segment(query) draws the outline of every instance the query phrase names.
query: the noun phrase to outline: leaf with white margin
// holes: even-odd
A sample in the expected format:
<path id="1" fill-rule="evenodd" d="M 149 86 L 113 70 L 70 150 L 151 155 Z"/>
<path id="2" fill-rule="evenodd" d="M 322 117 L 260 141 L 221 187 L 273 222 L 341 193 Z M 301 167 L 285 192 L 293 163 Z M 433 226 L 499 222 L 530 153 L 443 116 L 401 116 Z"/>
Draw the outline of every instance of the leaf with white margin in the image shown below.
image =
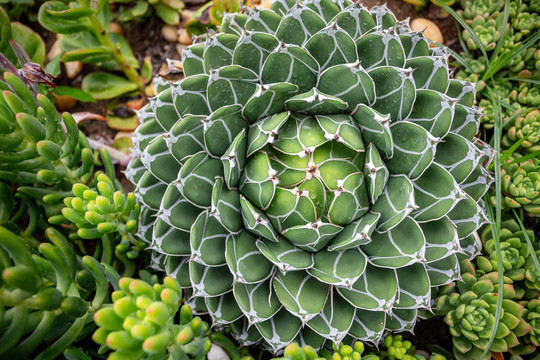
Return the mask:
<path id="1" fill-rule="evenodd" d="M 172 87 L 173 91 L 172 93 L 173 97 L 174 105 L 178 114 L 182 117 L 189 115 L 209 115 L 210 111 L 206 97 L 207 93 L 207 88 L 209 76 L 205 74 L 198 75 L 194 75 L 183 79 Z"/>
<path id="2" fill-rule="evenodd" d="M 239 40 L 238 36 L 234 34 L 220 33 L 215 34 L 209 33 L 206 37 L 206 41 L 203 55 L 205 72 L 208 73 L 213 69 L 217 69 L 224 66 L 231 65 L 233 58 L 233 52 Z"/>
<path id="3" fill-rule="evenodd" d="M 304 271 L 290 271 L 285 274 L 278 272 L 273 279 L 273 285 L 277 296 L 282 305 L 290 312 L 297 317 L 301 319 L 303 323 L 311 319 L 319 313 L 323 309 L 328 297 L 330 288 L 328 284 L 323 283 L 314 278 Z"/>
<path id="4" fill-rule="evenodd" d="M 168 148 L 171 153 L 182 165 L 196 153 L 206 150 L 204 142 L 203 121 L 202 123 L 203 116 L 186 116 L 175 124 L 165 138 Z"/>
<path id="5" fill-rule="evenodd" d="M 151 244 L 153 240 L 153 226 L 157 212 L 153 209 L 141 203 L 141 212 L 138 219 L 139 225 L 137 231 L 136 236 L 140 237 L 145 243 Z"/>
<path id="6" fill-rule="evenodd" d="M 242 66 L 251 70 L 257 73 L 259 73 L 262 68 L 264 62 L 268 56 L 279 44 L 279 40 L 270 34 L 262 32 L 252 32 L 244 30 L 236 46 L 232 59 L 233 64 Z"/>
<path id="7" fill-rule="evenodd" d="M 460 279 L 460 266 L 459 261 L 456 254 L 451 254 L 446 257 L 430 263 L 426 264 L 426 269 L 432 286 L 440 286 L 448 284 L 452 282 Z"/>
<path id="8" fill-rule="evenodd" d="M 231 13 L 225 13 L 222 20 L 221 25 L 220 31 L 224 33 L 238 35 L 239 37 L 242 33 L 244 27 L 247 20 L 247 15 L 239 13 L 229 14 Z"/>
<path id="9" fill-rule="evenodd" d="M 407 120 L 423 127 L 435 138 L 442 138 L 446 136 L 450 129 L 454 115 L 455 104 L 456 100 L 434 90 L 423 90 L 421 89 L 416 91 L 416 99 L 411 112 Z"/>
<path id="10" fill-rule="evenodd" d="M 326 341 L 326 339 L 318 334 L 310 328 L 308 326 L 304 326 L 293 341 L 299 344 L 299 346 L 303 348 L 308 345 L 317 350 L 321 349 Z"/>
<path id="11" fill-rule="evenodd" d="M 208 214 L 208 210 L 201 213 L 191 227 L 191 232 L 190 241 L 192 253 L 191 258 L 192 262 L 196 262 L 206 266 L 220 266 L 226 264 L 225 253 L 225 244 L 229 231 L 222 226 L 216 218 Z"/>
<path id="12" fill-rule="evenodd" d="M 248 133 L 248 143 L 247 156 L 250 157 L 257 151 L 263 148 L 265 145 L 273 143 L 278 132 L 288 119 L 290 115 L 290 112 L 282 112 L 265 118 L 250 126 Z"/>
<path id="13" fill-rule="evenodd" d="M 324 94 L 315 88 L 312 88 L 310 91 L 296 95 L 285 102 L 286 109 L 296 113 L 304 113 L 313 115 L 322 114 L 320 115 L 331 114 L 339 114 L 348 107 L 347 103 L 339 98 L 330 95 Z"/>
<path id="14" fill-rule="evenodd" d="M 256 283 L 252 284 L 235 283 L 233 287 L 233 293 L 240 308 L 248 320 L 250 324 L 259 323 L 267 320 L 273 317 L 281 308 L 281 304 L 272 287 L 272 278 Z"/>
<path id="15" fill-rule="evenodd" d="M 266 239 L 271 241 L 278 242 L 278 235 L 265 213 L 256 208 L 256 207 L 241 195 L 240 196 L 240 202 L 242 214 L 242 218 L 245 226 L 249 231 Z"/>
<path id="16" fill-rule="evenodd" d="M 133 146 L 142 152 L 147 146 L 151 140 L 163 134 L 164 130 L 160 123 L 156 120 L 153 112 L 150 108 L 149 103 L 141 109 L 141 110 L 137 112 L 137 116 L 140 120 L 141 124 L 132 134 L 132 138 Z"/>
<path id="17" fill-rule="evenodd" d="M 308 91 L 316 85 L 319 72 L 319 66 L 316 60 L 303 48 L 298 46 L 281 43 L 280 46 L 269 55 L 264 64 L 261 73 L 261 80 L 263 84 L 286 83 L 290 83 L 298 86 L 298 92 L 301 93 Z"/>
<path id="18" fill-rule="evenodd" d="M 417 316 L 418 311 L 415 309 L 393 309 L 391 313 L 386 314 L 385 328 L 397 332 L 405 330 L 409 330 L 413 329 L 416 323 L 418 315 Z"/>
<path id="19" fill-rule="evenodd" d="M 223 165 L 224 173 L 224 178 L 228 189 L 237 188 L 246 163 L 246 154 L 247 144 L 246 131 L 244 128 L 235 138 L 229 147 L 220 159 Z"/>
<path id="20" fill-rule="evenodd" d="M 387 185 L 375 204 L 373 205 L 371 210 L 381 214 L 377 227 L 378 231 L 386 231 L 396 226 L 417 207 L 415 201 L 415 194 L 413 184 L 406 176 L 402 175 L 392 176 L 388 179 Z"/>
<path id="21" fill-rule="evenodd" d="M 353 284 L 351 289 L 339 287 L 337 287 L 339 294 L 357 308 L 368 310 L 379 310 L 388 311 L 391 307 L 396 298 L 398 288 L 395 270 L 391 269 L 377 267 L 368 263 L 362 276 Z"/>
<path id="22" fill-rule="evenodd" d="M 182 288 L 191 288 L 192 284 L 190 278 L 190 272 L 189 267 L 190 261 L 188 256 L 171 256 L 166 258 L 165 265 L 165 270 L 168 275 L 176 279 L 179 283 Z"/>
<path id="23" fill-rule="evenodd" d="M 395 66 L 403 69 L 405 62 L 405 54 L 399 37 L 394 31 L 390 30 L 388 31 L 377 31 L 366 34 L 356 40 L 356 44 L 358 52 L 358 60 L 360 60 L 365 68 L 369 70 L 381 66 Z"/>
<path id="24" fill-rule="evenodd" d="M 231 105 L 229 106 L 224 106 L 212 113 L 209 117 L 202 120 L 205 144 L 207 151 L 212 155 L 220 157 L 225 153 L 237 135 L 244 130 L 248 128 L 248 124 L 242 116 L 242 106 L 238 105 Z"/>
<path id="25" fill-rule="evenodd" d="M 368 256 L 371 263 L 377 266 L 392 268 L 393 269 L 403 267 L 419 261 L 424 261 L 425 249 L 425 240 L 424 235 L 418 223 L 409 217 L 405 217 L 397 226 L 385 232 L 374 232 L 372 236 L 372 242 L 361 247 L 363 252 Z"/>
<path id="26" fill-rule="evenodd" d="M 342 180 L 338 180 L 337 187 L 330 196 L 330 203 L 327 215 L 331 222 L 341 226 L 350 224 L 353 221 L 358 219 L 368 211 L 369 207 L 369 203 L 367 189 L 365 183 L 365 175 L 361 172 L 357 172 L 349 175 Z M 354 212 L 350 210 L 354 208 Z"/>
<path id="27" fill-rule="evenodd" d="M 460 246 L 464 253 L 463 255 L 470 260 L 471 260 L 478 255 L 481 255 L 481 250 L 482 246 L 481 241 L 477 233 L 474 233 L 460 240 Z"/>
<path id="28" fill-rule="evenodd" d="M 421 176 L 424 171 L 428 168 L 433 161 L 435 155 L 436 145 L 440 140 L 434 137 L 422 127 L 416 124 L 406 121 L 401 121 L 390 126 L 394 143 L 394 150 L 392 158 L 386 160 L 386 165 L 392 174 L 405 174 L 409 179 L 413 180 Z"/>
<path id="29" fill-rule="evenodd" d="M 321 72 L 335 65 L 352 63 L 357 61 L 358 57 L 354 40 L 345 31 L 338 27 L 336 21 L 328 26 L 322 29 L 307 40 L 305 47 L 308 51 L 316 60 L 319 64 Z"/>
<path id="30" fill-rule="evenodd" d="M 414 69 L 413 76 L 417 89 L 429 89 L 444 93 L 446 92 L 448 85 L 449 70 L 447 60 L 448 59 L 444 57 L 426 56 L 422 56 L 416 57 L 407 60 L 406 67 L 410 67 Z"/>
<path id="31" fill-rule="evenodd" d="M 138 184 L 143 175 L 148 171 L 142 162 L 137 158 L 133 158 L 129 163 L 124 173 L 127 179 L 131 181 L 134 184 Z"/>
<path id="32" fill-rule="evenodd" d="M 420 209 L 413 211 L 411 215 L 419 222 L 439 219 L 448 213 L 455 205 L 457 200 L 466 195 L 459 188 L 451 174 L 439 164 L 433 162 L 418 179 L 414 180 L 413 184 L 414 186 L 415 200 Z"/>
<path id="33" fill-rule="evenodd" d="M 359 104 L 366 104 L 371 106 L 375 101 L 375 91 L 374 84 L 371 78 L 361 65 L 359 61 L 358 63 L 342 64 L 336 65 L 328 68 L 322 72 L 319 78 L 318 89 L 322 92 L 339 98 L 345 101 L 348 105 L 347 112 L 353 112 Z"/>
<path id="34" fill-rule="evenodd" d="M 155 118 L 166 131 L 170 130 L 173 125 L 181 118 L 175 107 L 175 104 L 173 100 L 174 94 L 173 87 L 163 91 L 153 98 L 149 99 L 150 106 L 151 106 L 155 116 Z"/>
<path id="35" fill-rule="evenodd" d="M 352 116 L 356 122 L 360 129 L 365 143 L 372 143 L 384 157 L 391 158 L 393 155 L 393 142 L 392 133 L 389 126 L 390 120 L 390 115 L 383 115 L 367 106 L 363 104 L 360 104 Z"/>
<path id="36" fill-rule="evenodd" d="M 214 325 L 224 325 L 229 324 L 239 319 L 243 314 L 236 301 L 231 291 L 221 296 L 215 297 L 209 297 L 205 298 L 206 306 L 210 315 L 211 315 Z"/>
<path id="37" fill-rule="evenodd" d="M 389 178 L 389 172 L 385 163 L 382 159 L 376 147 L 371 142 L 366 150 L 366 155 L 364 172 L 364 176 L 366 180 L 366 186 L 371 204 L 374 204 L 382 193 L 385 188 Z"/>
<path id="38" fill-rule="evenodd" d="M 267 118 L 275 114 L 281 113 L 286 110 L 285 102 L 296 95 L 298 91 L 298 87 L 296 85 L 289 83 L 275 83 L 277 84 L 257 85 L 258 89 L 244 106 L 242 114 L 247 120 L 253 123 L 263 118 Z"/>
<path id="39" fill-rule="evenodd" d="M 139 159 L 150 172 L 156 177 L 166 183 L 170 183 L 177 179 L 181 165 L 173 156 L 169 150 L 164 136 L 158 136 L 152 140 L 140 156 Z"/>
<path id="40" fill-rule="evenodd" d="M 137 198 L 145 205 L 154 210 L 158 210 L 160 206 L 161 200 L 168 186 L 167 184 L 157 178 L 150 172 L 146 171 L 142 176 L 140 180 L 137 184 L 135 194 L 137 194 Z"/>
<path id="41" fill-rule="evenodd" d="M 331 21 L 340 11 L 340 7 L 332 0 L 313 0 L 305 5 L 310 8 L 320 15 L 327 23 Z"/>
<path id="42" fill-rule="evenodd" d="M 220 223 L 231 233 L 236 233 L 244 228 L 241 212 L 241 209 L 238 189 L 229 190 L 222 178 L 216 178 L 212 195 L 212 203 L 210 212 L 213 217 L 217 218 Z"/>
<path id="43" fill-rule="evenodd" d="M 181 169 L 177 181 L 173 182 L 178 188 L 184 197 L 198 206 L 210 206 L 212 198 L 212 190 L 216 177 L 223 177 L 223 169 L 220 160 L 212 158 L 205 152 L 200 152 L 188 160 Z"/>
<path id="44" fill-rule="evenodd" d="M 316 252 L 322 249 L 335 235 L 341 231 L 342 227 L 331 223 L 320 220 L 314 222 L 310 222 L 304 225 L 299 225 L 287 228 L 281 234 L 288 239 L 292 244 L 303 250 Z"/>
<path id="45" fill-rule="evenodd" d="M 182 48 L 182 70 L 187 78 L 188 77 L 194 75 L 203 74 L 204 72 L 203 55 L 205 47 L 205 43 L 199 43 Z"/>
<path id="46" fill-rule="evenodd" d="M 459 100 L 458 103 L 466 107 L 472 107 L 476 98 L 476 87 L 473 83 L 466 81 L 455 79 L 450 79 L 448 88 L 446 92 L 446 95 Z"/>
<path id="47" fill-rule="evenodd" d="M 401 43 L 405 53 L 406 59 L 422 56 L 429 56 L 429 45 L 425 37 L 422 32 L 414 32 L 410 31 L 405 33 L 400 33 L 400 37 Z"/>
<path id="48" fill-rule="evenodd" d="M 450 253 L 454 253 L 460 251 L 460 246 L 457 231 L 451 220 L 445 216 L 438 220 L 424 222 L 419 224 L 424 234 L 426 241 L 426 249 L 425 254 L 426 262 L 429 263 L 445 257 Z"/>
<path id="49" fill-rule="evenodd" d="M 346 226 L 343 229 L 329 244 L 328 249 L 330 251 L 336 251 L 354 248 L 360 245 L 368 244 L 371 240 L 371 236 L 377 225 L 380 215 L 379 213 L 368 212 L 357 220 Z"/>
<path id="50" fill-rule="evenodd" d="M 363 341 L 368 341 L 374 344 L 378 344 L 385 331 L 385 323 L 386 319 L 385 312 L 381 311 L 372 311 L 360 309 L 358 308 L 354 317 L 352 325 L 349 331 L 350 335 Z"/>
<path id="51" fill-rule="evenodd" d="M 234 282 L 247 283 L 257 283 L 266 279 L 272 275 L 273 269 L 273 264 L 266 259 L 266 258 L 256 246 L 257 237 L 248 231 L 243 231 L 237 235 L 229 235 L 226 241 L 226 250 L 225 255 L 227 263 L 234 278 Z"/>
<path id="52" fill-rule="evenodd" d="M 258 208 L 265 210 L 271 203 L 276 191 L 276 186 L 278 182 L 277 173 L 272 167 L 267 153 L 263 151 L 259 151 L 255 155 L 251 156 L 247 163 L 244 171 L 240 180 L 240 193 L 243 195 Z"/>
<path id="53" fill-rule="evenodd" d="M 338 14 L 336 15 L 335 20 L 340 28 L 346 31 L 353 40 L 356 40 L 364 34 L 373 30 L 375 26 L 375 22 L 367 9 L 358 2 L 355 2 L 344 9 Z"/>
<path id="54" fill-rule="evenodd" d="M 341 114 L 337 115 L 316 115 L 315 117 L 327 140 L 340 142 L 352 150 L 359 152 L 364 152 L 364 145 L 361 132 L 357 127 L 350 116 Z"/>
<path id="55" fill-rule="evenodd" d="M 159 213 L 157 217 L 173 227 L 184 230 L 189 232 L 193 224 L 199 215 L 205 208 L 196 206 L 185 198 L 174 184 L 170 184 L 162 197 L 160 209 Z"/>
<path id="56" fill-rule="evenodd" d="M 249 31 L 256 31 L 270 34 L 274 34 L 278 27 L 282 19 L 282 16 L 275 12 L 268 9 L 253 7 L 249 13 L 245 25 L 245 29 Z"/>
<path id="57" fill-rule="evenodd" d="M 475 169 L 479 168 L 480 151 L 475 145 L 460 135 L 449 133 L 437 147 L 437 152 L 435 157 L 435 161 L 451 173 L 458 184 L 463 183 Z"/>
<path id="58" fill-rule="evenodd" d="M 392 12 L 388 9 L 386 5 L 380 6 L 375 6 L 371 8 L 370 12 L 377 25 L 384 29 L 382 30 L 391 28 L 397 25 L 397 20 Z"/>
<path id="59" fill-rule="evenodd" d="M 301 3 L 297 2 L 283 17 L 277 30 L 276 31 L 275 36 L 281 41 L 287 44 L 293 44 L 301 46 L 309 40 L 313 35 L 326 26 L 325 21 L 315 12 Z"/>
<path id="60" fill-rule="evenodd" d="M 282 308 L 278 313 L 268 320 L 260 323 L 255 324 L 255 326 L 267 343 L 275 352 L 289 344 L 298 334 L 302 326 L 302 321 L 290 313 L 286 310 Z"/>
<path id="61" fill-rule="evenodd" d="M 231 335 L 243 346 L 249 346 L 257 344 L 261 341 L 262 337 L 256 327 L 250 325 L 245 317 L 241 317 L 240 319 L 234 322 L 230 325 L 232 330 Z"/>
<path id="62" fill-rule="evenodd" d="M 465 198 L 460 199 L 454 207 L 448 214 L 448 216 L 457 227 L 458 235 L 460 240 L 470 235 L 484 224 L 490 222 L 486 215 L 479 202 L 478 203 L 467 194 Z"/>
<path id="63" fill-rule="evenodd" d="M 190 239 L 190 235 L 189 231 L 178 229 L 172 226 L 158 217 L 154 224 L 152 239 L 152 244 L 147 250 L 157 251 L 157 252 L 172 256 L 182 255 L 187 256 L 191 255 Z"/>
<path id="64" fill-rule="evenodd" d="M 450 131 L 453 133 L 458 134 L 464 137 L 470 141 L 474 141 L 475 136 L 478 132 L 480 124 L 479 117 L 481 116 L 481 112 L 477 106 L 470 107 L 464 106 L 458 103 L 455 107 L 454 115 Z"/>
<path id="65" fill-rule="evenodd" d="M 363 273 L 367 265 L 367 257 L 358 247 L 346 250 L 338 251 L 320 251 L 314 254 L 314 266 L 307 271 L 310 275 L 325 283 L 345 287 L 351 287 L 360 277 Z"/>
<path id="66" fill-rule="evenodd" d="M 431 284 L 424 264 L 420 263 L 416 263 L 402 268 L 396 269 L 399 287 L 398 292 L 398 301 L 394 304 L 393 311 L 396 309 L 406 309 L 429 308 L 431 299 Z"/>
<path id="67" fill-rule="evenodd" d="M 290 242 L 282 240 L 277 243 L 260 239 L 256 241 L 256 245 L 266 258 L 277 266 L 280 271 L 285 272 L 291 270 L 293 271 L 312 268 L 314 261 L 311 253 L 293 246 Z"/>
<path id="68" fill-rule="evenodd" d="M 225 106 L 239 104 L 245 104 L 247 101 L 256 91 L 259 78 L 257 74 L 251 70 L 237 65 L 224 66 L 216 70 L 211 70 L 207 86 L 207 101 L 212 111 L 216 111 Z"/>
<path id="69" fill-rule="evenodd" d="M 411 113 L 416 97 L 416 90 L 412 76 L 413 69 L 405 69 L 388 66 L 383 66 L 372 69 L 369 73 L 375 83 L 376 97 L 376 101 L 372 108 L 381 113 L 389 113 L 392 121 L 398 121 L 406 119 Z"/>
<path id="70" fill-rule="evenodd" d="M 331 290 L 329 297 L 322 311 L 313 318 L 307 322 L 307 325 L 316 332 L 335 343 L 341 342 L 348 332 L 352 324 L 356 309 L 339 295 L 337 292 Z"/>
<path id="71" fill-rule="evenodd" d="M 228 265 L 211 267 L 202 265 L 194 261 L 189 261 L 189 274 L 194 293 L 193 296 L 198 297 L 209 297 L 222 295 L 232 290 L 233 277 L 227 266 Z"/>

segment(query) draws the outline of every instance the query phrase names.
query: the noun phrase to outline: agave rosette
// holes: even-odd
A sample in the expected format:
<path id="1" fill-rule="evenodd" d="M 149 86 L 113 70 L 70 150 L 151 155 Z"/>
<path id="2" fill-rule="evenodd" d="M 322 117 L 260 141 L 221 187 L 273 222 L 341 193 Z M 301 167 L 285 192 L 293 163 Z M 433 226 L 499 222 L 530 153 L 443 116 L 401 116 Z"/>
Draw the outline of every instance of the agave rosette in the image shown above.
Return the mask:
<path id="1" fill-rule="evenodd" d="M 321 0 L 303 2 L 275 1 L 271 8 L 226 16 L 220 33 L 207 35 L 204 41 L 183 49 L 184 80 L 172 84 L 156 80 L 156 97 L 139 113 L 142 124 L 134 134 L 135 156 L 127 172 L 143 205 L 140 235 L 150 243 L 156 265 L 177 278 L 208 311 L 216 324 L 230 324 L 239 340 L 248 342 L 263 338 L 270 347 L 278 350 L 294 340 L 314 344 L 325 339 L 340 342 L 347 334 L 365 341 L 379 342 L 385 329 L 400 331 L 413 328 L 419 308 L 430 308 L 431 289 L 459 278 L 458 253 L 473 256 L 478 249 L 472 234 L 485 220 L 480 199 L 492 181 L 484 167 L 490 160 L 491 149 L 474 138 L 479 125 L 472 84 L 449 79 L 447 57 L 441 49 L 431 50 L 422 33 L 412 32 L 406 23 L 399 23 L 384 6 L 368 10 L 356 2 Z"/>

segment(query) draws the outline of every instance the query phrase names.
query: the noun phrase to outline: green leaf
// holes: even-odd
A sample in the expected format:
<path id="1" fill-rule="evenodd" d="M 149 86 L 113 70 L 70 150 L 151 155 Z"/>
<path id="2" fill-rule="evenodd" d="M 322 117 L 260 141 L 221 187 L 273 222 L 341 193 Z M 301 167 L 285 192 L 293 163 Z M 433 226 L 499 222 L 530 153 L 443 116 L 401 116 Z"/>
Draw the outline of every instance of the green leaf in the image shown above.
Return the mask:
<path id="1" fill-rule="evenodd" d="M 91 95 L 95 100 L 102 100 L 111 99 L 132 91 L 138 90 L 138 85 L 122 77 L 116 75 L 100 72 L 94 72 L 85 76 L 81 85 L 82 90 Z"/>
<path id="2" fill-rule="evenodd" d="M 62 96 L 69 96 L 74 98 L 80 101 L 87 102 L 96 102 L 96 101 L 91 95 L 84 91 L 79 89 L 67 86 L 58 86 L 54 88 L 51 88 L 51 92 L 57 95 Z"/>
<path id="3" fill-rule="evenodd" d="M 54 33 L 71 34 L 91 29 L 89 21 L 85 18 L 73 20 L 65 19 L 60 19 L 55 13 L 70 10 L 69 6 L 62 2 L 58 1 L 50 1 L 45 3 L 39 8 L 38 19 L 39 23 L 46 29 Z"/>
<path id="4" fill-rule="evenodd" d="M 37 63 L 43 66 L 45 59 L 46 52 L 45 51 L 45 44 L 43 40 L 39 34 L 35 32 L 29 27 L 18 22 L 12 22 L 11 25 L 12 32 L 11 39 L 22 47 L 26 52 L 32 61 Z"/>

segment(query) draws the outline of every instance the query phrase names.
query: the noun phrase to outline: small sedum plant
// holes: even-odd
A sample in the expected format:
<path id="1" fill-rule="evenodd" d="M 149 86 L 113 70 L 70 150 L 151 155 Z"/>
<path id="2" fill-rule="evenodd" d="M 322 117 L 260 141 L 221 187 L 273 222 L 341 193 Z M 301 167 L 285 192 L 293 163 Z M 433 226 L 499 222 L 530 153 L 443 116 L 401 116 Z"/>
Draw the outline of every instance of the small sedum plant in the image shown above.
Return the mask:
<path id="1" fill-rule="evenodd" d="M 134 134 L 135 156 L 126 174 L 134 182 L 141 205 L 140 234 L 154 252 L 154 266 L 174 277 L 198 299 L 197 308 L 208 311 L 216 325 L 231 324 L 235 336 L 246 344 L 262 339 L 275 351 L 294 341 L 318 347 L 327 339 L 337 343 L 347 335 L 378 344 L 386 330 L 405 330 L 414 327 L 418 309 L 430 307 L 432 289 L 460 278 L 457 254 L 464 251 L 460 244 L 476 244 L 471 235 L 486 219 L 480 200 L 492 181 L 484 166 L 490 162 L 491 148 L 475 138 L 479 123 L 472 84 L 449 79 L 447 56 L 442 49 L 431 50 L 422 33 L 412 32 L 407 23 L 399 23 L 385 7 L 367 8 L 348 1 L 312 0 L 303 2 L 277 0 L 271 8 L 224 16 L 221 33 L 206 35 L 206 39 L 183 50 L 183 71 L 187 77 L 175 84 L 156 80 L 156 97 L 138 113 L 142 124 Z"/>

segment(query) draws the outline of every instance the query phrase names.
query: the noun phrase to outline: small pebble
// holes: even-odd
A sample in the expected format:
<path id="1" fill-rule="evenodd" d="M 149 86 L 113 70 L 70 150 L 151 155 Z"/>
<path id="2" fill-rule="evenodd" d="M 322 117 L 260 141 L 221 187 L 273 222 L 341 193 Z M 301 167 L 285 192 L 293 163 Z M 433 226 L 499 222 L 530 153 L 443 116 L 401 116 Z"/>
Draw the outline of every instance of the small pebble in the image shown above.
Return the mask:
<path id="1" fill-rule="evenodd" d="M 60 96 L 53 93 L 55 98 L 55 102 L 54 103 L 57 110 L 61 111 L 65 111 L 71 109 L 76 105 L 77 101 L 76 99 L 70 96 Z"/>
<path id="2" fill-rule="evenodd" d="M 47 55 L 47 60 L 50 61 L 62 52 L 59 44 L 59 40 L 57 37 L 57 39 L 53 44 Z"/>
<path id="3" fill-rule="evenodd" d="M 184 28 L 183 28 L 178 31 L 179 36 L 179 40 L 180 44 L 187 46 L 192 44 L 192 39 L 187 32 L 188 31 Z"/>
<path id="4" fill-rule="evenodd" d="M 273 2 L 273 0 L 262 0 L 263 2 L 263 7 L 267 9 L 270 9 Z"/>
<path id="5" fill-rule="evenodd" d="M 212 346 L 210 350 L 207 355 L 208 360 L 230 360 L 230 359 L 226 352 L 220 347 L 214 344 L 212 344 Z"/>
<path id="6" fill-rule="evenodd" d="M 193 16 L 194 12 L 194 11 L 186 9 L 181 11 L 181 16 L 182 22 L 184 22 L 191 18 Z"/>
<path id="7" fill-rule="evenodd" d="M 174 43 L 178 41 L 178 36 L 177 29 L 175 26 L 169 25 L 164 25 L 161 30 L 161 34 L 163 38 L 169 42 Z"/>
<path id="8" fill-rule="evenodd" d="M 181 59 L 182 57 L 183 46 L 180 44 L 176 44 L 176 51 L 180 57 Z"/>
<path id="9" fill-rule="evenodd" d="M 436 24 L 429 20 L 424 18 L 417 18 L 411 21 L 410 27 L 414 31 L 423 31 L 425 28 L 424 34 L 427 39 L 443 44 L 443 38 L 442 33 Z M 430 44 L 430 46 L 435 47 L 435 44 Z"/>
<path id="10" fill-rule="evenodd" d="M 117 23 L 113 22 L 111 22 L 108 27 L 108 31 L 113 33 L 117 33 L 118 34 L 123 35 L 123 29 L 121 25 Z"/>
<path id="11" fill-rule="evenodd" d="M 73 79 L 82 71 L 83 65 L 80 61 L 70 61 L 72 62 L 68 62 L 64 63 L 66 70 L 66 74 L 68 78 Z"/>

